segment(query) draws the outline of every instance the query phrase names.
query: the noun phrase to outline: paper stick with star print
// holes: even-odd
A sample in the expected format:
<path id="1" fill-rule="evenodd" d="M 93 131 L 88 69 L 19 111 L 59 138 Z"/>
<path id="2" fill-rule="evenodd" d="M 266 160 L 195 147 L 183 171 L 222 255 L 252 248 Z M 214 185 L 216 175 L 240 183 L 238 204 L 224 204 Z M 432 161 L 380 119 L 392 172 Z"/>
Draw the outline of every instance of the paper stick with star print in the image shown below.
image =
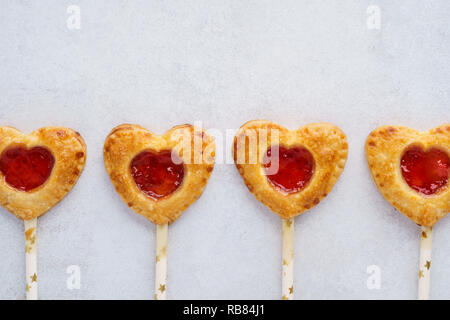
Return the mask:
<path id="1" fill-rule="evenodd" d="M 289 219 L 283 219 L 282 222 L 282 300 L 293 300 L 294 282 L 294 270 L 293 266 L 294 260 L 294 219 L 293 218 Z"/>
<path id="2" fill-rule="evenodd" d="M 26 296 L 27 300 L 37 300 L 38 296 L 37 268 L 37 247 L 36 238 L 37 218 L 30 220 L 24 220 L 25 234 L 25 241 L 26 263 Z"/>
<path id="3" fill-rule="evenodd" d="M 426 227 L 422 226 L 420 245 L 419 273 L 418 278 L 419 278 L 418 285 L 418 300 L 427 300 L 429 296 L 430 286 L 431 257 L 432 247 L 432 227 Z"/>
<path id="4" fill-rule="evenodd" d="M 155 300 L 166 300 L 166 290 L 167 268 L 167 254 L 168 232 L 168 223 L 163 225 L 156 225 L 156 264 L 155 271 L 156 269 L 155 282 Z"/>

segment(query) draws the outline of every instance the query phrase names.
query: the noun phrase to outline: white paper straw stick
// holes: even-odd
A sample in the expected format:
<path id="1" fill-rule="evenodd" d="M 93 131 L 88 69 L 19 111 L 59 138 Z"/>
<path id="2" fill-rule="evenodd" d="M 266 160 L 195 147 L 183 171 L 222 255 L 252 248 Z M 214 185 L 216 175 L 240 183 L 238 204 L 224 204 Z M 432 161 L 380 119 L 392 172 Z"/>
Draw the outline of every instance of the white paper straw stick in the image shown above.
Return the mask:
<path id="1" fill-rule="evenodd" d="M 167 268 L 167 253 L 168 231 L 168 223 L 163 225 L 156 225 L 156 263 L 155 288 L 155 300 L 166 300 L 166 290 Z"/>
<path id="2" fill-rule="evenodd" d="M 282 300 L 293 300 L 294 282 L 294 270 L 293 266 L 294 258 L 294 219 L 293 218 L 289 219 L 283 219 L 282 222 Z"/>
<path id="3" fill-rule="evenodd" d="M 25 234 L 25 241 L 26 263 L 26 296 L 27 300 L 37 300 L 38 296 L 37 264 L 37 247 L 36 238 L 37 218 L 30 220 L 24 220 Z"/>
<path id="4" fill-rule="evenodd" d="M 428 300 L 429 296 L 430 286 L 431 258 L 432 246 L 432 227 L 426 227 L 422 226 L 421 238 L 420 243 L 420 263 L 419 267 L 418 284 L 418 300 Z"/>

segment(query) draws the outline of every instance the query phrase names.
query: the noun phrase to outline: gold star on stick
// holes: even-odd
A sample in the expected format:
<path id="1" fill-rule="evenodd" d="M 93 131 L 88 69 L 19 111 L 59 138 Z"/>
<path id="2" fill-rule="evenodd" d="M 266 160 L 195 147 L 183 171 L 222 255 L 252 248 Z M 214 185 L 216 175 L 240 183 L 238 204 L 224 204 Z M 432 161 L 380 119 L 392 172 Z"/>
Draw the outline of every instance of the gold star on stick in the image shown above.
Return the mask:
<path id="1" fill-rule="evenodd" d="M 425 265 L 424 266 L 429 270 L 431 265 L 431 261 L 429 261 L 427 260 Z"/>
<path id="2" fill-rule="evenodd" d="M 159 292 L 160 290 L 162 294 L 165 290 L 165 284 L 163 285 L 162 283 L 159 288 Z"/>
<path id="3" fill-rule="evenodd" d="M 31 282 L 37 282 L 37 274 L 35 273 L 29 278 L 31 278 Z"/>
<path id="4" fill-rule="evenodd" d="M 423 272 L 421 269 L 419 272 L 419 278 L 423 278 L 424 276 Z"/>
<path id="5" fill-rule="evenodd" d="M 289 294 L 293 294 L 294 288 L 292 285 L 289 289 Z"/>
<path id="6" fill-rule="evenodd" d="M 26 238 L 26 240 L 30 240 L 31 236 L 35 229 L 36 228 L 31 228 L 27 230 L 26 230 L 25 234 Z"/>

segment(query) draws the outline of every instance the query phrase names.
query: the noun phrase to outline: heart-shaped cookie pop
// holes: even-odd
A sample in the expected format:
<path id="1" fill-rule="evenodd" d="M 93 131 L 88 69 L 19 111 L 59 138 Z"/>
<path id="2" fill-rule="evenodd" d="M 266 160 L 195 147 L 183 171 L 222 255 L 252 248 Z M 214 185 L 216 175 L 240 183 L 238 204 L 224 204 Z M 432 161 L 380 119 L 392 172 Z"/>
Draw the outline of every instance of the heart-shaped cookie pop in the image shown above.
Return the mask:
<path id="1" fill-rule="evenodd" d="M 450 189 L 449 185 L 450 163 L 450 124 L 446 124 L 426 132 L 419 132 L 403 126 L 383 126 L 376 129 L 368 136 L 365 147 L 367 160 L 374 182 L 386 200 L 399 211 L 421 226 L 419 269 L 418 278 L 418 298 L 422 300 L 428 299 L 430 290 L 430 276 L 432 241 L 432 226 L 450 211 Z"/>
<path id="2" fill-rule="evenodd" d="M 174 222 L 188 206 L 200 197 L 206 185 L 214 165 L 215 145 L 213 139 L 203 131 L 190 125 L 183 125 L 174 127 L 161 136 L 155 134 L 138 125 L 124 124 L 113 129 L 106 139 L 104 146 L 104 157 L 105 167 L 117 191 L 126 204 L 137 213 L 141 214 L 156 224 L 160 225 Z"/>
<path id="3" fill-rule="evenodd" d="M 76 182 L 84 167 L 86 159 L 86 147 L 81 135 L 70 129 L 62 127 L 48 127 L 42 128 L 27 135 L 12 127 L 0 127 L 0 204 L 20 219 L 24 220 L 25 232 L 26 278 L 26 295 L 28 300 L 37 300 L 37 243 L 36 238 L 37 230 L 37 218 L 49 210 L 60 201 L 69 192 Z"/>
<path id="4" fill-rule="evenodd" d="M 385 199 L 399 211 L 421 226 L 431 227 L 450 211 L 450 189 L 448 185 L 450 166 L 450 124 L 446 124 L 426 132 L 419 132 L 409 128 L 400 126 L 385 126 L 377 128 L 368 136 L 365 147 L 367 159 L 373 180 Z"/>
<path id="5" fill-rule="evenodd" d="M 274 123 L 267 121 L 249 121 L 240 128 L 234 139 L 234 158 L 237 168 L 249 190 L 260 201 L 284 219 L 292 218 L 304 212 L 318 204 L 332 189 L 343 169 L 347 158 L 348 146 L 345 134 L 337 126 L 327 123 L 316 123 L 307 125 L 294 131 L 290 131 Z"/>
<path id="6" fill-rule="evenodd" d="M 0 127 L 0 173 L 2 177 L 0 181 L 0 204 L 19 218 L 23 220 L 29 220 L 41 216 L 61 200 L 72 188 L 83 170 L 86 159 L 86 146 L 81 136 L 76 132 L 70 129 L 61 127 L 48 127 L 42 128 L 27 135 L 12 127 Z"/>
<path id="7" fill-rule="evenodd" d="M 206 185 L 214 166 L 215 146 L 213 138 L 199 128 L 189 125 L 183 125 L 174 127 L 161 136 L 155 134 L 138 125 L 123 124 L 113 129 L 106 139 L 104 146 L 104 159 L 106 170 L 110 176 L 112 182 L 122 199 L 136 212 L 144 216 L 156 224 L 156 256 L 155 279 L 155 300 L 163 300 L 166 296 L 167 251 L 168 223 L 174 222 L 188 206 L 200 197 Z"/>
<path id="8" fill-rule="evenodd" d="M 238 131 L 235 137 L 233 151 L 235 164 L 249 190 L 259 200 L 282 218 L 282 300 L 293 300 L 294 222 L 293 218 L 318 204 L 332 189 L 343 169 L 347 158 L 348 146 L 345 134 L 337 126 L 327 123 L 321 123 L 309 124 L 294 131 L 290 131 L 274 123 L 267 121 L 250 121 L 243 125 Z"/>

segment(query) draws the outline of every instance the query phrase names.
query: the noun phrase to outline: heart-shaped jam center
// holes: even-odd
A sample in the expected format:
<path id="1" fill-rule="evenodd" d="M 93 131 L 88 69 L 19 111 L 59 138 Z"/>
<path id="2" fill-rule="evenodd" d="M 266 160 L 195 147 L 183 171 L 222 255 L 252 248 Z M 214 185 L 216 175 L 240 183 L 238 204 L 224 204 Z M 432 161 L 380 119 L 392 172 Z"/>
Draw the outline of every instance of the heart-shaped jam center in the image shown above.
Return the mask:
<path id="1" fill-rule="evenodd" d="M 14 188 L 23 191 L 29 191 L 43 185 L 50 175 L 55 161 L 53 156 L 50 151 L 43 147 L 34 147 L 30 149 L 27 149 L 23 147 L 13 147 L 3 152 L 0 159 L 0 172 L 4 175 L 6 183 Z"/>
<path id="2" fill-rule="evenodd" d="M 181 160 L 169 150 L 165 150 L 157 152 L 147 150 L 142 152 L 135 156 L 131 163 L 131 173 L 138 188 L 145 194 L 155 200 L 165 197 L 173 193 L 181 184 L 184 177 L 184 166 Z"/>
<path id="3" fill-rule="evenodd" d="M 315 162 L 311 153 L 305 147 L 296 147 L 288 148 L 281 146 L 270 146 L 264 155 L 263 166 L 268 180 L 273 186 L 286 193 L 294 193 L 299 191 L 307 185 L 311 178 L 314 172 Z M 276 150 L 274 148 L 278 148 L 278 156 Z"/>
<path id="4" fill-rule="evenodd" d="M 416 145 L 412 147 L 408 148 L 401 158 L 401 169 L 403 177 L 409 186 L 416 191 L 426 195 L 431 195 L 446 187 L 450 169 L 450 159 L 446 152 L 433 147 L 426 152 Z"/>

